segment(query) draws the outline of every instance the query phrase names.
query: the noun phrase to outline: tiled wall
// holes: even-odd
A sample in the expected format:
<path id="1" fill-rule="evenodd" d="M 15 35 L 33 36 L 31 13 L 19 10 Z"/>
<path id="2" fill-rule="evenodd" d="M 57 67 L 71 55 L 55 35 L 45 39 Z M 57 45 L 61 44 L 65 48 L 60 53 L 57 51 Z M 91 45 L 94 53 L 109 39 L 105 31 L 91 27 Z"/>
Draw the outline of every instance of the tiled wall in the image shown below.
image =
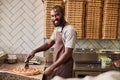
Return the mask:
<path id="1" fill-rule="evenodd" d="M 77 42 L 76 47 L 77 48 L 89 48 L 92 49 L 90 48 L 97 49 L 115 49 L 120 50 L 120 40 L 77 40 L 76 44 Z"/>
<path id="2" fill-rule="evenodd" d="M 34 49 L 43 43 L 44 43 L 44 32 L 43 34 L 44 28 L 44 6 L 42 2 L 42 0 L 0 0 L 0 50 L 3 50 L 8 53 L 27 53 L 31 52 L 32 49 Z M 105 48 L 116 49 L 120 49 L 120 40 L 77 40 L 77 42 L 76 47 L 81 48 L 100 48 L 98 49 Z M 120 30 L 120 29 L 118 30 L 119 32 Z"/>
<path id="3" fill-rule="evenodd" d="M 37 47 L 42 44 L 44 40 L 43 39 L 43 28 L 44 12 L 44 8 L 43 4 L 41 0 L 0 0 L 0 50 L 3 50 L 8 53 L 27 53 L 31 52 L 31 50 Z"/>

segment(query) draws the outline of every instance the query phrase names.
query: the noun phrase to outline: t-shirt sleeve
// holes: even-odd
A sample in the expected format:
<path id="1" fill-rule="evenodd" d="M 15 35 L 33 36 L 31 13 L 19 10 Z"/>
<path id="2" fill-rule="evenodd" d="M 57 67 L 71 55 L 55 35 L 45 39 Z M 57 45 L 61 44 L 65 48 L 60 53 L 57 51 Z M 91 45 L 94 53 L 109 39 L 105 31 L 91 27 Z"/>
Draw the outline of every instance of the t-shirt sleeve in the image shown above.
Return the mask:
<path id="1" fill-rule="evenodd" d="M 55 40 L 55 28 L 54 30 L 50 38 L 50 39 Z"/>
<path id="2" fill-rule="evenodd" d="M 76 37 L 77 35 L 75 30 L 74 29 L 71 29 L 67 30 L 67 31 L 65 35 L 66 39 L 65 37 L 65 47 L 72 48 L 74 48 L 76 43 Z"/>

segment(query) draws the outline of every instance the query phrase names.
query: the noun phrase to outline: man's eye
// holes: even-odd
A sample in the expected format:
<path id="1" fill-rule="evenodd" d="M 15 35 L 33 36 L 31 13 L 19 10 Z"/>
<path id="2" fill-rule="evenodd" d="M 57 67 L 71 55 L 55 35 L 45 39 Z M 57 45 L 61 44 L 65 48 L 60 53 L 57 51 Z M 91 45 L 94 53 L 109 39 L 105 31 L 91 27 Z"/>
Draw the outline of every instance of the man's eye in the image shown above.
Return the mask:
<path id="1" fill-rule="evenodd" d="M 51 17 L 54 17 L 54 15 L 51 15 Z"/>

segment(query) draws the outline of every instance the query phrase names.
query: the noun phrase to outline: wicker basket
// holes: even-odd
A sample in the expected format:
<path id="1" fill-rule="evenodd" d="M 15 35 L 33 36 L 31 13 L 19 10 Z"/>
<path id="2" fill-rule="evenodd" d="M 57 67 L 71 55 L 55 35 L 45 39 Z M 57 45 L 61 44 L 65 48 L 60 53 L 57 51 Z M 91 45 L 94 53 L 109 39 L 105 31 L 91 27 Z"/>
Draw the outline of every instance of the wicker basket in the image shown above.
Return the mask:
<path id="1" fill-rule="evenodd" d="M 105 5 L 107 3 L 111 4 L 109 3 L 115 4 L 113 3 L 117 4 L 115 3 L 120 3 L 120 0 L 104 0 Z"/>
<path id="2" fill-rule="evenodd" d="M 117 30 L 118 25 L 119 11 L 119 5 L 120 1 L 118 0 L 114 0 L 114 3 L 113 0 L 106 0 L 104 1 L 104 5 L 103 12 L 104 10 L 103 15 L 103 19 L 102 34 L 102 39 L 116 39 L 117 37 L 117 33 L 118 35 Z"/>
<path id="3" fill-rule="evenodd" d="M 86 13 L 85 24 L 86 22 L 85 27 L 85 34 L 86 32 L 85 37 L 87 39 L 97 39 L 101 38 L 101 31 L 102 17 L 102 11 L 103 1 L 101 0 L 87 0 L 86 5 Z"/>
<path id="4" fill-rule="evenodd" d="M 71 24 L 73 24 L 75 29 L 76 29 L 77 33 L 77 38 L 84 38 L 84 18 L 85 14 L 84 16 L 85 12 L 85 0 L 67 0 L 65 7 L 66 15 L 65 13 L 66 17 L 66 20 Z"/>
<path id="5" fill-rule="evenodd" d="M 96 7 L 94 6 L 99 7 L 97 6 L 101 7 L 102 7 L 103 0 L 86 0 L 87 4 L 87 6 L 91 6 L 94 7 L 92 6 Z"/>
<path id="6" fill-rule="evenodd" d="M 118 24 L 119 12 L 120 4 L 120 0 L 66 0 L 66 4 L 64 6 L 63 4 L 63 0 L 45 0 L 44 5 L 45 3 L 45 37 L 49 38 L 51 35 L 53 31 L 54 27 L 52 22 L 50 18 L 50 12 L 51 8 L 55 5 L 60 5 L 64 7 L 65 9 L 65 16 L 67 21 L 71 24 L 73 24 L 77 32 L 77 38 L 79 39 L 83 38 L 90 39 L 101 39 L 99 38 L 106 39 L 116 39 L 118 34 L 117 31 Z"/>

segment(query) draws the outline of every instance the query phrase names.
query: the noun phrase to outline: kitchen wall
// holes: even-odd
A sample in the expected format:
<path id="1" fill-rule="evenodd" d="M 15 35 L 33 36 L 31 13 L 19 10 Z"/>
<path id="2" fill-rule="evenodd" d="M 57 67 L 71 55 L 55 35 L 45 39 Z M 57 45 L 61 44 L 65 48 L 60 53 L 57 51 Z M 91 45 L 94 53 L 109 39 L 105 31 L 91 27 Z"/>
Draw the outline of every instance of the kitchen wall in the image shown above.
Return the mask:
<path id="1" fill-rule="evenodd" d="M 42 2 L 42 0 L 0 0 L 0 50 L 2 50 L 9 54 L 14 53 L 29 53 L 34 49 L 38 47 L 39 45 L 43 44 L 45 40 L 44 37 L 44 6 Z M 120 40 L 96 40 L 89 40 L 84 39 L 80 40 L 77 40 L 76 44 L 76 48 L 95 48 L 100 49 L 104 48 L 109 49 L 120 49 Z M 120 28 L 118 29 L 119 33 L 120 31 L 120 29 Z M 119 26 L 120 27 L 120 24 L 119 22 Z M 119 39 L 120 39 L 120 36 L 119 37 Z M 120 22 L 120 20 L 118 21 Z"/>
<path id="2" fill-rule="evenodd" d="M 43 4 L 41 0 L 0 0 L 0 50 L 2 50 L 8 53 L 27 53 L 31 52 L 31 50 L 37 47 L 43 43 L 44 42 L 43 35 L 44 13 L 44 8 Z"/>

